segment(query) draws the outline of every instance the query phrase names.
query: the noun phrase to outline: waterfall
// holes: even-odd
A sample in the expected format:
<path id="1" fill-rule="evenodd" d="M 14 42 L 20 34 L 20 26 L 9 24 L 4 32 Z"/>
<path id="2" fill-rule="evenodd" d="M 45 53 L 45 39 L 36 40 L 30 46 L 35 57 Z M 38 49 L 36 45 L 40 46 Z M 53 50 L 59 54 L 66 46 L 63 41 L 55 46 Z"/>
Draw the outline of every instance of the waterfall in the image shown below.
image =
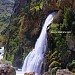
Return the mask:
<path id="1" fill-rule="evenodd" d="M 4 47 L 0 47 L 0 60 L 3 59 L 4 49 Z"/>
<path id="2" fill-rule="evenodd" d="M 57 12 L 54 12 L 50 14 L 46 19 L 41 32 L 39 37 L 36 42 L 35 47 L 27 56 L 24 61 L 24 63 L 22 69 L 22 70 L 24 73 L 35 72 L 35 75 L 40 75 L 40 71 L 41 71 L 42 64 L 44 57 L 45 51 L 46 53 L 47 41 L 47 34 L 46 30 L 48 25 L 51 24 L 54 17 L 56 13 Z"/>

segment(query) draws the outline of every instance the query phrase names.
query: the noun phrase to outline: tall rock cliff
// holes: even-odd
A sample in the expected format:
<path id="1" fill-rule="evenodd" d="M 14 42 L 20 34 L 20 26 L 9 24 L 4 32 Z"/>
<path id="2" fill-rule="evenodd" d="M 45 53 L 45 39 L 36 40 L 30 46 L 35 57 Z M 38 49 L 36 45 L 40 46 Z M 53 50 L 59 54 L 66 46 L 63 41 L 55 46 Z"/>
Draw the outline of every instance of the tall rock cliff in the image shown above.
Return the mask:
<path id="1" fill-rule="evenodd" d="M 13 11 L 12 12 L 14 4 L 14 0 L 0 0 L 0 35 L 1 33 L 4 34 L 6 32 L 4 30 L 8 27 L 11 15 Z"/>
<path id="2" fill-rule="evenodd" d="M 12 14 L 11 18 L 10 25 L 9 29 L 6 34 L 7 34 L 7 41 L 6 46 L 5 59 L 9 60 L 9 61 L 13 62 L 13 65 L 19 67 L 23 66 L 22 65 L 21 63 L 22 63 L 25 57 L 34 47 L 36 41 L 39 35 L 43 24 L 48 14 L 49 14 L 54 11 L 59 11 L 53 21 L 56 25 L 53 25 L 57 27 L 56 28 L 55 30 L 60 27 L 59 26 L 58 24 L 63 24 L 65 21 L 67 25 L 67 20 L 69 22 L 67 18 L 66 16 L 65 18 L 65 14 L 67 17 L 68 11 L 72 10 L 74 12 L 73 10 L 75 9 L 74 6 L 75 8 L 75 0 L 16 0 L 15 3 L 13 16 Z M 52 55 L 54 51 L 63 45 L 63 41 L 61 44 L 61 46 L 58 45 L 60 41 L 57 39 L 62 39 L 60 38 L 55 38 L 54 36 L 60 37 L 63 35 L 55 35 L 50 33 L 50 28 L 48 31 L 48 44 L 49 44 L 48 46 L 49 52 L 50 50 Z M 65 28 L 65 23 L 64 25 L 60 30 L 66 29 Z M 62 61 L 60 62 L 63 62 L 67 59 L 69 58 L 64 59 L 64 57 L 60 57 L 64 60 Z M 70 53 L 71 52 L 69 52 L 65 54 L 65 56 Z M 71 24 L 71 20 L 69 24 L 68 22 L 69 26 Z M 64 44 L 63 48 L 67 45 L 65 44 Z M 49 66 L 50 62 L 46 64 L 48 65 Z M 56 41 L 59 41 L 57 44 Z M 74 15 L 73 13 L 72 17 Z M 52 25 L 51 25 L 52 27 L 54 26 Z M 63 40 L 64 42 L 63 38 L 61 41 Z M 53 56 L 49 57 L 52 58 L 52 57 Z M 72 20 L 73 21 L 75 18 Z M 48 68 L 49 68 L 49 67 L 45 67 Z M 65 37 L 64 35 L 63 37 Z M 55 53 L 57 53 L 56 51 Z M 67 57 L 69 57 L 68 55 Z M 66 64 L 63 64 L 65 65 L 66 65 Z M 66 21 L 65 20 L 66 18 Z M 74 22 L 73 23 L 74 25 Z M 65 62 L 66 63 L 68 62 Z"/>

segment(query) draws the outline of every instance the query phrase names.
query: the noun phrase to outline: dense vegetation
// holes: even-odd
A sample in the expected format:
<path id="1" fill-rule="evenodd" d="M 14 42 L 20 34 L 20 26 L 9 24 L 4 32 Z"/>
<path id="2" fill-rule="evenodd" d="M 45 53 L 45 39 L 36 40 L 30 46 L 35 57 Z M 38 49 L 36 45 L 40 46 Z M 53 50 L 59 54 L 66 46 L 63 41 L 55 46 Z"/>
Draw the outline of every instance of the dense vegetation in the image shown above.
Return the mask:
<path id="1" fill-rule="evenodd" d="M 42 1 L 37 1 L 33 0 L 35 1 L 30 1 L 28 2 L 27 0 L 27 4 L 23 5 L 19 5 L 18 8 L 16 8 L 17 6 L 14 7 L 14 11 L 15 10 L 13 15 L 11 16 L 11 20 L 9 29 L 6 34 L 7 40 L 6 47 L 5 45 L 6 49 L 5 56 L 4 56 L 6 60 L 13 62 L 13 65 L 16 66 L 20 67 L 22 66 L 21 62 L 22 63 L 25 57 L 28 53 L 29 52 L 33 49 L 35 43 L 38 36 L 39 36 L 39 32 L 40 32 L 42 26 L 40 25 L 44 25 L 41 23 L 45 20 L 43 20 L 44 18 L 43 14 L 44 14 L 42 10 Z M 15 4 L 16 6 L 17 1 Z"/>
<path id="2" fill-rule="evenodd" d="M 74 52 L 75 46 L 75 42 L 74 44 L 75 40 L 75 26 L 74 28 L 75 24 L 74 21 L 75 23 L 75 10 L 71 8 L 64 8 L 62 11 L 64 12 L 61 12 L 61 10 L 58 12 L 55 18 L 54 24 L 53 22 L 50 26 L 49 24 L 50 29 L 48 30 L 48 34 L 50 39 L 49 42 L 50 42 L 49 46 L 49 50 L 48 53 L 47 51 L 48 55 L 46 55 L 46 61 L 48 66 L 49 64 L 49 68 L 52 72 L 54 70 L 52 69 L 57 70 L 58 68 L 62 69 L 66 69 L 64 68 L 71 70 L 69 71 L 75 72 L 75 55 L 74 57 L 75 53 L 75 50 Z M 56 21 L 56 20 L 58 17 L 59 15 L 61 17 L 59 13 L 61 13 L 63 14 L 63 18 L 59 21 Z"/>
<path id="3" fill-rule="evenodd" d="M 11 17 L 10 24 L 9 28 L 6 33 L 6 38 L 5 53 L 4 58 L 12 63 L 14 66 L 21 67 L 24 59 L 25 57 L 34 47 L 36 40 L 37 39 L 39 35 L 43 24 L 48 14 L 52 12 L 53 11 L 58 11 L 57 14 L 54 19 L 52 24 L 50 26 L 49 24 L 48 33 L 48 49 L 46 54 L 45 55 L 46 61 L 44 63 L 46 64 L 45 69 L 45 71 L 53 71 L 53 69 L 62 68 L 68 68 L 70 71 L 75 72 L 75 42 L 75 11 L 74 7 L 72 7 L 68 1 L 67 5 L 66 2 L 67 0 L 49 0 L 42 0 L 44 1 L 38 0 L 18 0 L 18 1 L 16 0 L 14 8 L 14 13 Z M 59 1 L 57 4 L 55 1 Z M 62 1 L 64 1 L 64 2 L 60 2 Z M 54 1 L 55 2 L 51 2 L 53 1 Z M 55 33 L 52 33 L 53 32 Z"/>

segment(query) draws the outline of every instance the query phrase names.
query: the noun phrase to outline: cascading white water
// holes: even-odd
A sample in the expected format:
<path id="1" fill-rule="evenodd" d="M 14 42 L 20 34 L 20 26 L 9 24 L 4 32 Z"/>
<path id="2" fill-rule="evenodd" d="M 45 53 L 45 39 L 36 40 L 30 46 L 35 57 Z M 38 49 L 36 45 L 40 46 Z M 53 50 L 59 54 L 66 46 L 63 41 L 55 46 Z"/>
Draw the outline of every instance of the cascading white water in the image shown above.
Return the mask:
<path id="1" fill-rule="evenodd" d="M 52 21 L 56 13 L 57 12 L 54 12 L 50 14 L 45 21 L 45 23 L 44 24 L 40 35 L 36 42 L 35 47 L 27 56 L 24 61 L 24 63 L 22 69 L 22 70 L 24 73 L 35 72 L 36 75 L 40 75 L 41 68 L 44 57 L 45 51 L 46 53 L 47 41 L 47 34 L 46 30 L 48 25 L 51 23 L 52 23 Z"/>
<path id="2" fill-rule="evenodd" d="M 4 47 L 0 47 L 0 60 L 3 59 L 4 49 Z"/>

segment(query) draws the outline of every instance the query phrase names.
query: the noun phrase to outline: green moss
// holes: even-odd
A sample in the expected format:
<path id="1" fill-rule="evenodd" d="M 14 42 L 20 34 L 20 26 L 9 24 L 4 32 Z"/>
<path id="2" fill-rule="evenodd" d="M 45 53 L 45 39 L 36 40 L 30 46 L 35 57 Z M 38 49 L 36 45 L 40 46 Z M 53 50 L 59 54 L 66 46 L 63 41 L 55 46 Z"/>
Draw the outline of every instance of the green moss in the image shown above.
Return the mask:
<path id="1" fill-rule="evenodd" d="M 57 51 L 56 51 L 52 54 L 51 55 L 49 58 L 49 59 L 53 59 L 51 58 L 53 57 L 59 52 Z"/>
<path id="2" fill-rule="evenodd" d="M 30 9 L 30 10 L 34 10 L 35 8 L 36 11 L 42 9 L 43 3 L 42 5 L 42 1 L 40 4 L 35 6 Z"/>
<path id="3" fill-rule="evenodd" d="M 4 40 L 4 36 L 0 35 L 0 40 Z"/>
<path id="4" fill-rule="evenodd" d="M 54 61 L 48 66 L 52 68 L 53 67 L 61 65 L 62 64 L 57 61 Z"/>
<path id="5" fill-rule="evenodd" d="M 51 32 L 61 31 L 59 29 L 59 24 L 56 24 L 52 23 L 50 27 L 51 28 L 50 31 Z"/>

